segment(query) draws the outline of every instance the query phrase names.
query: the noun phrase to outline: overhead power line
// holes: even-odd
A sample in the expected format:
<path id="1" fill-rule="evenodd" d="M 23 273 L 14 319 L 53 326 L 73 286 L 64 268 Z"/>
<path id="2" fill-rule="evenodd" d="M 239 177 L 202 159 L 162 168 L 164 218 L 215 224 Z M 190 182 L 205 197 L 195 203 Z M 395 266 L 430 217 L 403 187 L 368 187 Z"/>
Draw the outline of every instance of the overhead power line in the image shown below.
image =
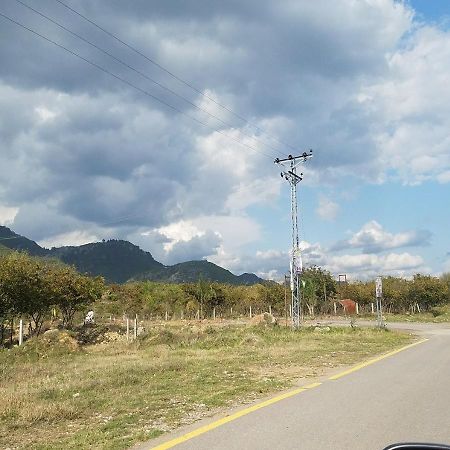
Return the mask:
<path id="1" fill-rule="evenodd" d="M 160 88 L 181 99 L 193 107 L 203 112 L 227 127 L 234 128 L 234 126 L 206 110 L 185 97 L 179 94 L 170 88 L 148 76 L 143 72 L 130 65 L 103 48 L 85 38 L 47 15 L 25 3 L 21 0 L 16 0 L 16 2 L 47 20 L 68 33 L 86 43 L 125 67 L 133 71 L 144 78 L 158 86 Z M 255 136 L 240 130 L 241 134 L 246 136 L 253 140 L 269 147 L 274 150 L 279 151 L 279 149 Z"/>
<path id="2" fill-rule="evenodd" d="M 188 114 L 176 107 L 159 98 L 146 90 L 139 87 L 118 75 L 115 74 L 104 67 L 79 54 L 76 52 L 71 50 L 59 43 L 30 28 L 10 17 L 0 12 L 0 16 L 27 31 L 56 46 L 96 68 L 138 91 L 146 95 L 169 108 L 205 127 L 216 132 L 246 148 L 250 149 L 267 157 L 272 159 L 272 156 L 252 146 L 247 144 L 232 136 L 216 128 L 211 126 L 204 122 Z"/>
<path id="3" fill-rule="evenodd" d="M 188 87 L 205 98 L 242 121 L 246 124 L 254 128 L 258 131 L 269 135 L 262 129 L 241 115 L 216 100 L 192 84 L 174 73 L 152 58 L 151 58 L 135 47 L 124 41 L 113 33 L 104 28 L 94 21 L 73 8 L 61 0 L 54 0 L 58 3 L 95 27 L 146 60 L 179 82 Z M 296 151 L 297 149 L 293 146 L 278 139 L 270 135 L 270 138 L 275 142 Z"/>

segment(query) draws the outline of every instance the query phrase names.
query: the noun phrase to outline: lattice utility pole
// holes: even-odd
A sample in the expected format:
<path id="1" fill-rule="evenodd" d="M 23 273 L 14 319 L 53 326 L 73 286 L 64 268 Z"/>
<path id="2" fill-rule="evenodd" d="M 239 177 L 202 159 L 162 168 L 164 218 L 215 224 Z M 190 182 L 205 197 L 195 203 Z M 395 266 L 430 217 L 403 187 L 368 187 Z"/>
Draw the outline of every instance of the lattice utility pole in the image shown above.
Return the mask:
<path id="1" fill-rule="evenodd" d="M 298 156 L 289 155 L 288 158 L 283 159 L 277 158 L 274 162 L 282 166 L 283 170 L 281 173 L 281 177 L 286 179 L 289 183 L 291 188 L 291 207 L 292 229 L 292 246 L 290 266 L 290 279 L 292 310 L 292 324 L 293 328 L 299 328 L 302 314 L 301 307 L 301 300 L 300 281 L 302 270 L 302 264 L 301 251 L 299 245 L 298 216 L 297 195 L 297 185 L 302 179 L 303 173 L 297 174 L 297 167 L 312 157 L 312 150 L 308 153 L 304 152 L 302 155 Z"/>

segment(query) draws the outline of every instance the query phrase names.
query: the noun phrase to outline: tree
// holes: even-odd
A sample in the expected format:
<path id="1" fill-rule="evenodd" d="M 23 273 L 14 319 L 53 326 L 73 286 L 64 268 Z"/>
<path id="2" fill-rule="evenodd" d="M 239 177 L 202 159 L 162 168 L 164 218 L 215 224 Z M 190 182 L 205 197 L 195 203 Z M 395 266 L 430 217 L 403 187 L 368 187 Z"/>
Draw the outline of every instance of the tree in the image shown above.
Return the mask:
<path id="1" fill-rule="evenodd" d="M 303 291 L 303 297 L 308 308 L 310 314 L 314 314 L 314 308 L 317 307 L 321 310 L 324 310 L 328 305 L 328 299 L 335 296 L 337 289 L 336 282 L 329 272 L 317 266 L 313 266 L 302 270 L 301 278 L 302 284 L 301 288 Z"/>
<path id="2" fill-rule="evenodd" d="M 0 296 L 5 304 L 10 306 L 11 313 L 15 315 L 26 315 L 32 318 L 32 322 L 30 328 L 30 332 L 38 334 L 53 302 L 53 298 L 48 276 L 49 266 L 37 258 L 31 257 L 24 253 L 14 252 L 2 258 L 0 266 Z"/>
<path id="3" fill-rule="evenodd" d="M 406 279 L 389 276 L 390 277 L 383 278 L 383 299 L 384 307 L 389 311 L 395 310 L 393 311 L 399 312 L 408 309 L 408 299 L 409 285 L 412 283 Z"/>
<path id="4" fill-rule="evenodd" d="M 104 283 L 101 277 L 92 278 L 79 274 L 73 267 L 63 267 L 53 266 L 48 274 L 54 304 L 58 306 L 61 312 L 63 321 L 63 327 L 72 327 L 75 313 L 88 305 L 101 298 L 104 288 Z"/>
<path id="5" fill-rule="evenodd" d="M 444 303 L 448 297 L 447 296 L 447 287 L 441 281 L 439 278 L 425 275 L 416 274 L 410 286 L 408 293 L 409 304 L 413 307 L 417 307 L 419 306 L 427 310 L 434 306 Z"/>

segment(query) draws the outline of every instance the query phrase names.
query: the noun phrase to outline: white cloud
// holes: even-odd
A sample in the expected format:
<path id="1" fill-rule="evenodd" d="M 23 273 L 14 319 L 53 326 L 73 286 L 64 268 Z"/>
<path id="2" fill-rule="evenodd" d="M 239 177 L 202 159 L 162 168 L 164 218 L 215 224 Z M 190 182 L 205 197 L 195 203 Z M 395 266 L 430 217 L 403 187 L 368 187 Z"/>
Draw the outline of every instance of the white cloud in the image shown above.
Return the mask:
<path id="1" fill-rule="evenodd" d="M 225 209 L 234 214 L 244 211 L 249 205 L 262 204 L 268 205 L 276 200 L 280 192 L 281 184 L 278 179 L 272 176 L 267 177 L 254 178 L 241 182 L 229 195 L 225 204 Z"/>
<path id="2" fill-rule="evenodd" d="M 368 279 L 373 278 L 378 275 L 388 275 L 406 277 L 410 277 L 416 273 L 429 273 L 430 269 L 426 266 L 422 257 L 418 255 L 412 255 L 408 253 L 390 253 L 386 255 L 365 254 L 332 256 L 325 266 L 329 271 L 336 274 L 341 273 L 346 273 L 349 279 Z"/>
<path id="3" fill-rule="evenodd" d="M 21 206 L 20 212 L 0 209 L 0 221 L 17 226 L 17 231 L 49 244 L 82 242 L 90 238 L 119 235 L 141 244 L 164 259 L 172 253 L 210 256 L 226 267 L 241 267 L 272 274 L 288 267 L 288 253 L 256 253 L 247 259 L 248 246 L 263 238 L 262 226 L 249 216 L 252 205 L 271 205 L 280 193 L 281 182 L 271 161 L 263 155 L 289 151 L 281 141 L 297 145 L 307 142 L 319 150 L 304 179 L 309 186 L 324 182 L 337 185 L 349 175 L 381 183 L 391 177 L 412 184 L 435 178 L 442 184 L 450 182 L 450 82 L 450 31 L 413 22 L 413 12 L 406 2 L 387 0 L 250 1 L 234 3 L 214 1 L 173 7 L 170 2 L 160 2 L 157 7 L 143 1 L 129 9 L 120 2 L 97 1 L 89 5 L 89 16 L 102 18 L 129 41 L 198 86 L 216 100 L 227 105 L 276 137 L 269 141 L 279 152 L 260 142 L 268 140 L 268 135 L 188 89 L 178 91 L 234 126 L 226 127 L 167 94 L 157 91 L 164 99 L 221 131 L 206 129 L 80 62 L 28 36 L 8 26 L 0 28 L 0 40 L 3 36 L 11 45 L 0 47 L 0 133 L 1 137 L 0 164 L 0 202 Z M 390 233 L 371 221 L 343 245 L 366 253 L 428 243 L 429 233 L 419 231 Z M 319 244 L 304 244 L 305 262 L 325 264 L 330 258 Z M 320 197 L 317 214 L 325 220 L 336 220 L 340 207 L 330 198 Z M 387 260 L 364 258 L 381 269 Z M 118 224 L 118 217 L 130 218 Z"/>
<path id="4" fill-rule="evenodd" d="M 66 246 L 77 246 L 93 242 L 96 242 L 100 240 L 99 237 L 86 231 L 78 230 L 60 234 L 47 239 L 42 240 L 38 242 L 39 245 L 46 248 Z"/>
<path id="5" fill-rule="evenodd" d="M 187 242 L 191 240 L 195 237 L 199 237 L 204 236 L 205 232 L 196 227 L 192 222 L 184 220 L 153 230 L 165 236 L 168 240 L 164 245 L 165 252 L 170 252 L 174 246 L 176 244 L 180 242 Z M 149 234 L 149 232 L 144 232 L 143 235 Z"/>
<path id="6" fill-rule="evenodd" d="M 316 212 L 322 219 L 330 221 L 334 221 L 339 211 L 339 205 L 327 197 L 321 195 L 319 198 L 319 204 L 316 210 Z"/>
<path id="7" fill-rule="evenodd" d="M 450 170 L 443 172 L 438 175 L 437 178 L 438 182 L 442 184 L 450 183 Z"/>
<path id="8" fill-rule="evenodd" d="M 365 107 L 375 112 L 376 120 L 372 128 L 380 153 L 380 164 L 386 169 L 393 169 L 404 183 L 416 184 L 429 179 L 437 179 L 441 182 L 447 182 L 450 168 L 450 136 L 448 132 L 450 125 L 450 92 L 448 88 L 450 81 L 450 31 L 428 26 L 417 26 L 403 47 L 392 52 L 387 56 L 389 71 L 377 84 L 362 88 Z"/>
<path id="9" fill-rule="evenodd" d="M 44 106 L 37 106 L 36 108 L 35 106 L 35 111 L 42 122 L 45 122 L 50 121 L 55 118 L 58 114 L 57 112 L 51 110 Z"/>
<path id="10" fill-rule="evenodd" d="M 419 255 L 414 255 L 406 252 L 402 253 L 390 253 L 382 255 L 372 254 L 351 254 L 335 255 L 317 243 L 313 244 L 303 241 L 301 243 L 303 266 L 307 267 L 317 265 L 331 272 L 336 278 L 338 274 L 346 273 L 349 279 L 366 279 L 373 278 L 378 275 L 389 275 L 409 277 L 418 272 L 427 273 L 431 271 L 425 264 L 423 258 Z M 228 260 L 228 265 L 232 271 L 238 273 L 255 271 L 259 276 L 264 276 L 279 281 L 283 279 L 284 274 L 289 272 L 290 253 L 286 251 L 273 250 L 258 251 L 253 254 Z"/>
<path id="11" fill-rule="evenodd" d="M 350 239 L 338 242 L 331 248 L 332 250 L 355 249 L 359 248 L 363 250 L 363 253 L 377 253 L 386 250 L 410 246 L 425 246 L 430 244 L 431 232 L 424 230 L 408 231 L 395 234 L 387 232 L 377 221 L 373 220 L 364 225 L 360 230 L 353 235 Z"/>
<path id="12" fill-rule="evenodd" d="M 11 207 L 0 205 L 0 225 L 6 226 L 12 224 L 20 208 L 16 207 Z"/>

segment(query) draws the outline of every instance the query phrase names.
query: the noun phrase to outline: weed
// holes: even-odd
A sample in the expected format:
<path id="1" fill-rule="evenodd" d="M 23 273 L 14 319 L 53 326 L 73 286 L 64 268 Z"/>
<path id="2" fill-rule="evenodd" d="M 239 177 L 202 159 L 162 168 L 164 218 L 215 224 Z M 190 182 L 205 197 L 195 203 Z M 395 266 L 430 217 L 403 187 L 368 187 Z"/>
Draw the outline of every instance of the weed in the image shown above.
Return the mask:
<path id="1" fill-rule="evenodd" d="M 96 345 L 87 345 L 87 332 L 91 337 L 100 336 L 102 328 L 92 327 L 83 331 L 84 346 L 75 352 L 66 346 L 59 347 L 60 333 L 54 333 L 52 346 L 58 351 L 42 350 L 43 341 L 36 340 L 19 349 L 0 351 L 0 448 L 8 447 L 34 449 L 72 449 L 85 448 L 124 449 L 139 441 L 146 440 L 215 412 L 220 408 L 248 402 L 279 389 L 286 388 L 301 377 L 318 376 L 331 367 L 354 363 L 371 355 L 388 350 L 411 340 L 409 335 L 372 329 L 331 328 L 328 332 L 315 333 L 313 326 L 294 331 L 285 327 L 189 325 L 147 326 L 149 334 L 130 344 L 124 340 Z"/>

